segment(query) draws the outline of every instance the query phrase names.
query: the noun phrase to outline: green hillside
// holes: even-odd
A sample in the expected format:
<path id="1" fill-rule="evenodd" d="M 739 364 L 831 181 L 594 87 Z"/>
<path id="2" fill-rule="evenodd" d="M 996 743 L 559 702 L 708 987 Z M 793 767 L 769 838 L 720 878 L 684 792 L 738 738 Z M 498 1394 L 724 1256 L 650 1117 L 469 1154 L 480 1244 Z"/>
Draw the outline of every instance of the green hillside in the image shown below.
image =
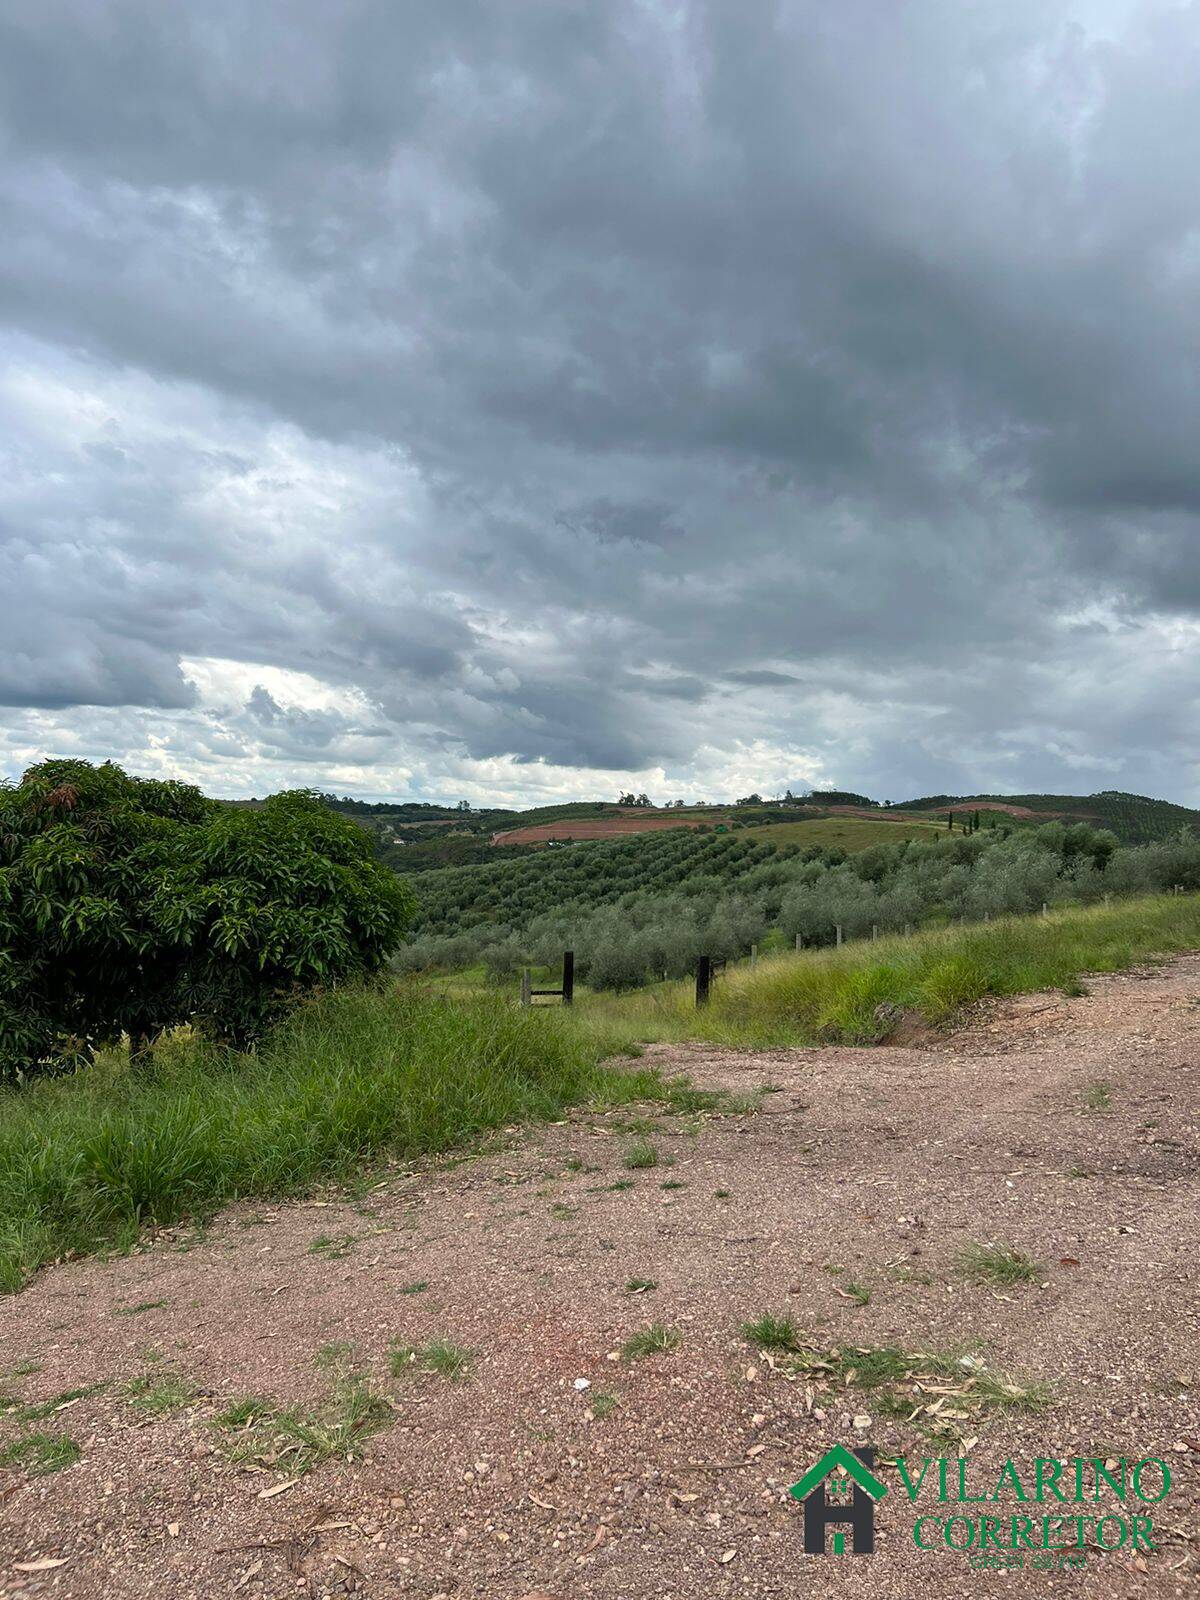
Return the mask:
<path id="1" fill-rule="evenodd" d="M 1168 838 L 1182 827 L 1200 831 L 1200 811 L 1165 801 L 1118 791 L 1103 791 L 1087 796 L 1052 794 L 1022 794 L 936 795 L 910 800 L 890 808 L 918 812 L 938 812 L 952 805 L 973 804 L 985 812 L 989 802 L 1025 807 L 1032 811 L 1086 821 L 1111 830 L 1123 844 L 1137 844 Z"/>

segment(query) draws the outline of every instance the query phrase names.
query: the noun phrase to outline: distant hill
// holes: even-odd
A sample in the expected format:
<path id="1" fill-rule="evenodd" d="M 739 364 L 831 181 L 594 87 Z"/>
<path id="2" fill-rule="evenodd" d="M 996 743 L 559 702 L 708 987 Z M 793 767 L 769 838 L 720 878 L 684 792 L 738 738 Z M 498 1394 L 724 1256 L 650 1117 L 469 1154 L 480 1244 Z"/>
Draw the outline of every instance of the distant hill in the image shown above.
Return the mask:
<path id="1" fill-rule="evenodd" d="M 1055 794 L 1017 794 L 927 795 L 889 806 L 854 792 L 830 790 L 800 798 L 765 800 L 758 797 L 728 805 L 633 805 L 602 801 L 567 802 L 523 810 L 501 807 L 466 807 L 413 802 L 365 802 L 332 795 L 323 796 L 329 805 L 346 813 L 375 835 L 381 853 L 396 870 L 408 872 L 485 862 L 501 849 L 507 855 L 571 842 L 683 829 L 724 831 L 814 822 L 835 817 L 869 819 L 884 829 L 906 817 L 925 825 L 947 827 L 948 814 L 977 813 L 983 825 L 1033 826 L 1050 820 L 1083 821 L 1110 829 L 1122 844 L 1151 843 L 1186 829 L 1200 834 L 1200 810 L 1120 791 L 1104 791 L 1086 796 Z M 857 848 L 874 841 L 864 832 Z"/>
<path id="2" fill-rule="evenodd" d="M 1103 791 L 1087 796 L 1052 794 L 984 794 L 964 796 L 936 795 L 906 801 L 890 809 L 931 813 L 975 809 L 985 812 L 993 805 L 1011 814 L 1018 807 L 1030 814 L 1028 820 L 1080 820 L 1110 829 L 1123 844 L 1147 843 L 1170 836 L 1185 827 L 1200 833 L 1200 811 L 1173 803 L 1118 791 Z"/>

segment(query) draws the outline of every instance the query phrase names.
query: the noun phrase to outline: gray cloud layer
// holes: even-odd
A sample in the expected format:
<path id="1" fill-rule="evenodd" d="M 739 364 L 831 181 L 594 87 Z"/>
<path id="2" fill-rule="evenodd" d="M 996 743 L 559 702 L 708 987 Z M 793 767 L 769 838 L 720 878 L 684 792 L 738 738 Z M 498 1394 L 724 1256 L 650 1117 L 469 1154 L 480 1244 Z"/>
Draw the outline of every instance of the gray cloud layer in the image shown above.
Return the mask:
<path id="1" fill-rule="evenodd" d="M 0 2 L 0 328 L 6 368 L 0 391 L 0 752 L 9 771 L 50 749 L 117 754 L 139 768 L 186 770 L 221 793 L 299 781 L 372 792 L 578 794 L 646 773 L 663 791 L 714 794 L 812 778 L 889 794 L 969 787 L 1129 788 L 1196 799 L 1200 339 L 1200 7 L 1155 0 L 922 4 L 522 3 L 271 0 L 189 6 L 169 0 Z"/>

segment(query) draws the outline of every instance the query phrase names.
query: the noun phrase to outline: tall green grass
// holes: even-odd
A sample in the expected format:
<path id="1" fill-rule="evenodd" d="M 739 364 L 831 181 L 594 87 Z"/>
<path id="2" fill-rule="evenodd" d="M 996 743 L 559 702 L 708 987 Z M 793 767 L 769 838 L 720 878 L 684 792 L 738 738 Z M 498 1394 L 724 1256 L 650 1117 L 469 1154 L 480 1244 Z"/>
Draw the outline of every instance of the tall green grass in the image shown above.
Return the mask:
<path id="1" fill-rule="evenodd" d="M 15 1291 L 35 1268 L 66 1253 L 127 1246 L 143 1227 L 205 1214 L 240 1196 L 282 1196 L 350 1175 L 384 1153 L 408 1157 L 452 1147 L 487 1129 L 523 1120 L 554 1118 L 569 1104 L 592 1098 L 622 1099 L 655 1092 L 653 1075 L 607 1072 L 598 1065 L 599 1045 L 563 1015 L 529 1014 L 495 997 L 440 998 L 403 986 L 390 992 L 343 991 L 303 1007 L 256 1056 L 221 1053 L 190 1039 L 166 1040 L 144 1067 L 114 1053 L 83 1074 L 0 1092 L 0 1290 Z"/>
<path id="2" fill-rule="evenodd" d="M 904 1013 L 915 1013 L 934 1025 L 945 1023 L 964 1007 L 978 999 L 1073 985 L 1083 973 L 1121 970 L 1144 958 L 1200 947 L 1200 896 L 1155 896 L 1102 907 L 1067 909 L 1042 916 L 1018 917 L 875 941 L 859 941 L 834 949 L 778 955 L 729 968 L 716 982 L 708 1009 L 696 1013 L 690 984 L 667 984 L 621 997 L 587 996 L 581 1008 L 581 1020 L 608 1038 L 669 1040 L 695 1037 L 741 1047 L 831 1043 L 872 1044 L 887 1039 Z"/>
<path id="3" fill-rule="evenodd" d="M 690 984 L 669 984 L 621 997 L 582 994 L 572 1013 L 550 1008 L 522 1011 L 504 994 L 439 994 L 412 982 L 387 992 L 347 990 L 304 1006 L 253 1056 L 218 1052 L 188 1037 L 165 1041 L 136 1069 L 116 1053 L 85 1073 L 0 1092 L 0 1291 L 15 1291 L 37 1267 L 67 1253 L 128 1246 L 145 1226 L 204 1216 L 236 1197 L 282 1196 L 351 1177 L 384 1154 L 409 1157 L 453 1147 L 492 1127 L 559 1116 L 573 1102 L 663 1097 L 663 1085 L 653 1072 L 614 1072 L 599 1063 L 616 1048 L 647 1040 L 696 1038 L 741 1047 L 832 1042 L 868 1044 L 887 1038 L 901 1016 L 914 1011 L 936 1025 L 979 998 L 1074 984 L 1086 972 L 1119 970 L 1147 957 L 1200 947 L 1200 896 L 1158 897 L 1062 912 L 769 958 L 730 969 L 715 985 L 710 1007 L 697 1013 Z"/>

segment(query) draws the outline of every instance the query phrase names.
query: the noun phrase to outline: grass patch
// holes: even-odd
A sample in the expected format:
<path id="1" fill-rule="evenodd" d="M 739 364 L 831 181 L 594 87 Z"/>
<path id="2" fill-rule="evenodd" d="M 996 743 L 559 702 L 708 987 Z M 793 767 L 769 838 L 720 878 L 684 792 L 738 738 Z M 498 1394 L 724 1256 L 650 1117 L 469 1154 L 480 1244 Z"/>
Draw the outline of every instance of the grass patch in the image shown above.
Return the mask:
<path id="1" fill-rule="evenodd" d="M 715 1109 L 721 1112 L 732 1115 L 749 1115 L 760 1111 L 766 1091 L 761 1089 L 729 1093 Z"/>
<path id="2" fill-rule="evenodd" d="M 607 1124 L 613 1132 L 647 1134 L 656 1132 L 659 1128 L 659 1119 L 655 1116 L 639 1114 L 630 1117 L 610 1118 Z"/>
<path id="3" fill-rule="evenodd" d="M 394 1376 L 401 1376 L 413 1370 L 435 1373 L 450 1382 L 463 1382 L 469 1377 L 475 1353 L 444 1336 L 427 1342 L 424 1346 L 394 1345 L 389 1356 L 389 1368 Z"/>
<path id="4" fill-rule="evenodd" d="M 354 1459 L 363 1440 L 391 1424 L 394 1412 L 385 1400 L 373 1392 L 363 1375 L 346 1375 L 338 1379 L 324 1404 L 311 1411 L 281 1407 L 258 1397 L 246 1397 L 229 1404 L 212 1423 L 224 1436 L 225 1453 L 234 1461 L 278 1468 L 294 1476 L 303 1475 L 330 1458 Z"/>
<path id="5" fill-rule="evenodd" d="M 657 1281 L 644 1278 L 633 1277 L 626 1281 L 625 1290 L 628 1294 L 635 1295 L 651 1292 L 658 1287 Z"/>
<path id="6" fill-rule="evenodd" d="M 273 1403 L 260 1397 L 246 1396 L 232 1402 L 213 1418 L 214 1426 L 229 1431 L 246 1427 L 257 1419 L 272 1414 Z"/>
<path id="7" fill-rule="evenodd" d="M 984 1245 L 971 1240 L 958 1251 L 957 1263 L 964 1275 L 976 1282 L 994 1285 L 1012 1285 L 1037 1281 L 1042 1270 L 1028 1256 L 1013 1247 L 993 1243 Z"/>
<path id="8" fill-rule="evenodd" d="M 160 1374 L 143 1374 L 129 1382 L 126 1391 L 131 1403 L 140 1410 L 155 1416 L 167 1415 L 188 1405 L 196 1398 L 196 1390 L 191 1384 L 176 1374 L 164 1373 Z"/>
<path id="9" fill-rule="evenodd" d="M 793 1320 L 788 1317 L 777 1317 L 767 1314 L 754 1321 L 743 1325 L 742 1332 L 747 1341 L 764 1350 L 781 1350 L 792 1351 L 801 1348 L 800 1334 Z"/>
<path id="10" fill-rule="evenodd" d="M 1084 1097 L 1084 1107 L 1089 1112 L 1103 1112 L 1111 1109 L 1111 1092 L 1110 1085 L 1102 1080 L 1097 1080 L 1087 1087 Z"/>
<path id="11" fill-rule="evenodd" d="M 627 1169 L 636 1170 L 654 1168 L 660 1164 L 660 1154 L 653 1144 L 645 1140 L 638 1140 L 629 1146 L 623 1155 L 623 1164 Z"/>
<path id="12" fill-rule="evenodd" d="M 118 1307 L 114 1314 L 121 1316 L 135 1316 L 150 1311 L 167 1307 L 171 1303 L 166 1299 L 151 1301 L 144 1301 L 128 1306 Z"/>
<path id="13" fill-rule="evenodd" d="M 523 1012 L 496 996 L 438 998 L 404 983 L 388 991 L 345 989 L 305 1005 L 252 1056 L 218 1051 L 185 1034 L 164 1040 L 133 1073 L 123 1052 L 108 1052 L 87 1072 L 0 1090 L 0 1292 L 17 1290 L 40 1265 L 68 1253 L 130 1247 L 141 1229 L 205 1215 L 240 1197 L 276 1198 L 351 1179 L 370 1161 L 389 1156 L 410 1158 L 459 1146 L 490 1129 L 531 1120 L 554 1120 L 571 1104 L 593 1100 L 612 1106 L 663 1094 L 658 1074 L 642 1069 L 622 1073 L 600 1067 L 601 1040 L 565 1015 Z"/>
<path id="14" fill-rule="evenodd" d="M 642 1359 L 656 1353 L 669 1351 L 678 1347 L 681 1338 L 678 1332 L 661 1324 L 654 1324 L 649 1328 L 633 1335 L 625 1341 L 621 1348 L 621 1355 L 624 1360 L 631 1361 Z"/>
<path id="15" fill-rule="evenodd" d="M 768 1353 L 768 1360 L 787 1377 L 803 1379 L 817 1390 L 864 1393 L 878 1414 L 903 1421 L 931 1438 L 961 1441 L 967 1433 L 1001 1413 L 1040 1410 L 1050 1401 L 1046 1385 L 1019 1385 L 989 1370 L 979 1356 L 960 1352 L 911 1351 L 897 1346 L 836 1346 L 824 1349 L 802 1335 L 790 1318 L 767 1317 L 745 1326 L 744 1337 Z"/>
<path id="16" fill-rule="evenodd" d="M 345 1370 L 354 1354 L 354 1345 L 347 1341 L 331 1341 L 319 1347 L 314 1358 L 314 1363 L 320 1370 Z"/>
<path id="17" fill-rule="evenodd" d="M 612 1414 L 617 1408 L 619 1404 L 619 1398 L 616 1394 L 609 1392 L 599 1392 L 592 1395 L 589 1408 L 596 1420 L 603 1420 Z"/>
<path id="18" fill-rule="evenodd" d="M 24 1423 L 45 1420 L 74 1402 L 100 1392 L 109 1387 L 105 1381 L 96 1384 L 67 1390 L 43 1401 L 25 1404 L 8 1397 L 6 1411 L 13 1414 L 19 1422 Z M 0 1398 L 0 1405 L 4 1405 L 4 1400 Z"/>
<path id="19" fill-rule="evenodd" d="M 80 1446 L 67 1435 L 35 1432 L 25 1435 L 0 1449 L 0 1467 L 21 1468 L 33 1476 L 42 1476 L 54 1473 L 74 1464 L 81 1456 Z"/>
<path id="20" fill-rule="evenodd" d="M 423 1293 L 427 1291 L 429 1287 L 429 1280 L 416 1280 L 399 1288 L 399 1293 L 407 1295 L 415 1295 Z"/>
<path id="21" fill-rule="evenodd" d="M 319 1255 L 332 1260 L 341 1259 L 352 1252 L 357 1242 L 357 1236 L 347 1233 L 342 1235 L 332 1236 L 322 1235 L 313 1240 L 308 1247 L 308 1253 Z"/>

